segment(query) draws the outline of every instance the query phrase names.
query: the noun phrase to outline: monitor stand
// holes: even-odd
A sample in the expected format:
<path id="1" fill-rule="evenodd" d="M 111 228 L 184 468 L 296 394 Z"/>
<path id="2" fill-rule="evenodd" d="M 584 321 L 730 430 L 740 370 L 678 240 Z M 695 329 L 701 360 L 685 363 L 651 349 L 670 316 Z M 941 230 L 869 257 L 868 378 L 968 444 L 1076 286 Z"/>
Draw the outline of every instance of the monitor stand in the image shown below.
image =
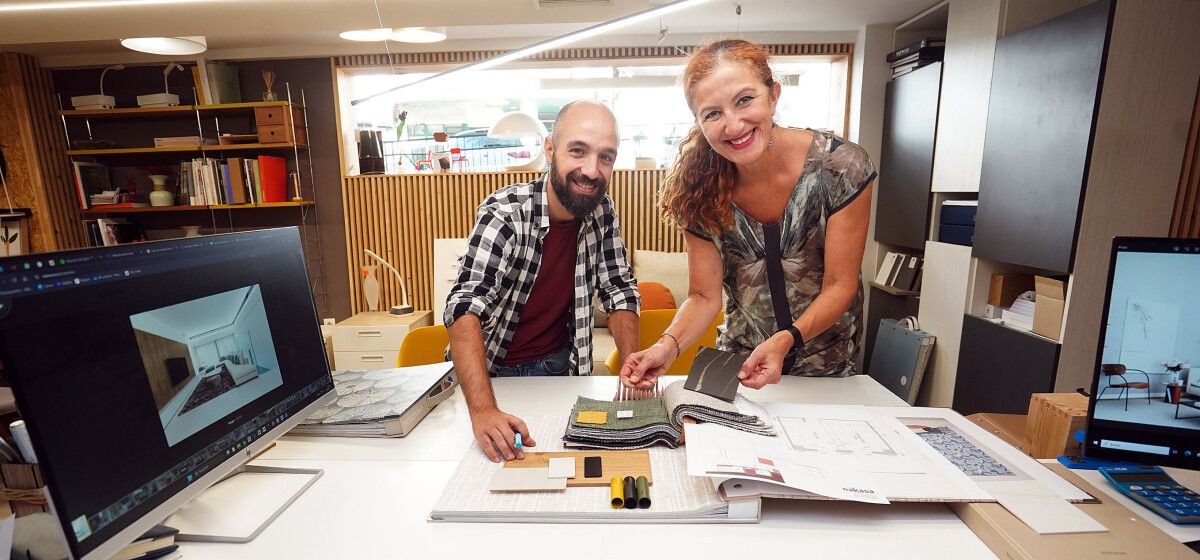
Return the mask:
<path id="1" fill-rule="evenodd" d="M 245 543 L 254 539 L 279 515 L 323 475 L 323 470 L 243 465 L 231 474 L 189 501 L 162 523 L 179 530 L 176 540 L 181 541 Z"/>

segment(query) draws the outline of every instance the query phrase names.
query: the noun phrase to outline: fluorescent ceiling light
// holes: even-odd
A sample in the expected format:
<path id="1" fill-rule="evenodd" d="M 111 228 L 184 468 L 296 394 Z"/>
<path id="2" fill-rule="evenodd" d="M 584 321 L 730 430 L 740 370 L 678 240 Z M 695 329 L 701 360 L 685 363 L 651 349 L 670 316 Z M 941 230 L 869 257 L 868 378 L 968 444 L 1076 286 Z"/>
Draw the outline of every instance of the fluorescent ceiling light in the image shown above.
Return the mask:
<path id="1" fill-rule="evenodd" d="M 94 0 L 90 1 L 84 0 L 71 1 L 27 2 L 0 4 L 0 12 L 12 12 L 58 10 L 121 7 L 132 7 L 148 5 L 183 4 L 196 4 L 210 2 L 214 0 Z"/>
<path id="2" fill-rule="evenodd" d="M 393 32 L 392 28 L 377 28 L 373 29 L 366 29 L 346 31 L 339 34 L 339 37 L 345 40 L 367 42 L 372 42 L 383 41 L 391 37 Z"/>
<path id="3" fill-rule="evenodd" d="M 189 55 L 202 53 L 207 50 L 206 39 L 202 36 L 186 36 L 184 37 L 152 37 L 130 38 L 121 39 L 120 43 L 127 48 L 137 51 L 152 54 L 176 56 L 181 55 Z"/>
<path id="4" fill-rule="evenodd" d="M 407 27 L 395 31 L 391 36 L 392 39 L 399 42 L 416 43 L 432 43 L 442 41 L 446 39 L 446 31 L 445 27 Z"/>
<path id="5" fill-rule="evenodd" d="M 352 100 L 351 105 L 358 105 L 371 99 L 425 82 L 461 72 L 487 69 L 585 39 L 603 34 L 613 30 L 698 5 L 709 0 L 676 0 L 669 3 L 589 27 L 506 53 L 490 59 L 465 65 L 358 99 Z"/>

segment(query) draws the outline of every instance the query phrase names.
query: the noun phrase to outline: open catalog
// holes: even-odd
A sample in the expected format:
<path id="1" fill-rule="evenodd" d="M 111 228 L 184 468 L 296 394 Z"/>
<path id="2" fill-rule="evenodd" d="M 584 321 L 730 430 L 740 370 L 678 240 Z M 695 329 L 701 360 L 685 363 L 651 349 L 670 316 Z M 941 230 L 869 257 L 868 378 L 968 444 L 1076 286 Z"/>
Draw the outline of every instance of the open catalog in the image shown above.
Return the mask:
<path id="1" fill-rule="evenodd" d="M 686 426 L 688 475 L 708 478 L 727 501 L 769 498 L 810 499 L 838 499 L 874 503 L 905 502 L 991 502 L 1006 494 L 1040 494 L 1073 503 L 1093 499 L 1037 462 L 951 410 L 939 408 L 808 405 L 773 403 L 763 406 L 779 433 L 777 437 L 766 437 L 733 430 L 714 424 L 690 424 Z"/>

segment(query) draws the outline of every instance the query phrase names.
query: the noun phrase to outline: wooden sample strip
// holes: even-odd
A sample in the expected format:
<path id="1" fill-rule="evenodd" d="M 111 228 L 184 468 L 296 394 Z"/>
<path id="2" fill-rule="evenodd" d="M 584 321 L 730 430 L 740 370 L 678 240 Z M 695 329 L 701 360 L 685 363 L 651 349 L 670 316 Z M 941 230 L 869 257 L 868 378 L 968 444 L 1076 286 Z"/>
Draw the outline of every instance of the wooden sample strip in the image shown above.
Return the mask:
<path id="1" fill-rule="evenodd" d="M 608 487 L 612 477 L 645 476 L 652 486 L 653 480 L 649 452 L 645 450 L 617 451 L 582 450 L 580 451 L 548 452 L 525 452 L 525 458 L 521 460 L 509 461 L 504 464 L 504 468 L 535 468 L 548 469 L 550 458 L 567 457 L 574 457 L 576 466 L 575 478 L 566 479 L 567 487 Z M 600 478 L 585 478 L 583 471 L 584 457 L 601 457 L 603 473 Z"/>

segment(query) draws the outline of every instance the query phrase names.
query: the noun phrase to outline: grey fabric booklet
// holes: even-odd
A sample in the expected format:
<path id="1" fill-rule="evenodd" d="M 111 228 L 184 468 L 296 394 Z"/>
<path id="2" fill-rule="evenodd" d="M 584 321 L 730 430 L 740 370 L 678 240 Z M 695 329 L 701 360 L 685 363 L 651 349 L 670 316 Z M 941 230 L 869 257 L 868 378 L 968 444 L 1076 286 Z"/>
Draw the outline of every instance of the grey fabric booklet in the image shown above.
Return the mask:
<path id="1" fill-rule="evenodd" d="M 698 421 L 715 423 L 755 434 L 771 436 L 775 435 L 775 428 L 769 421 L 769 417 L 758 404 L 738 394 L 731 404 L 711 396 L 684 388 L 684 382 L 678 381 L 668 386 L 660 397 L 629 401 L 606 401 L 579 397 L 572 410 L 563 440 L 567 448 L 638 449 L 661 443 L 672 448 L 677 446 L 682 433 L 683 417 L 689 417 Z M 580 422 L 580 413 L 604 413 L 604 423 Z"/>

